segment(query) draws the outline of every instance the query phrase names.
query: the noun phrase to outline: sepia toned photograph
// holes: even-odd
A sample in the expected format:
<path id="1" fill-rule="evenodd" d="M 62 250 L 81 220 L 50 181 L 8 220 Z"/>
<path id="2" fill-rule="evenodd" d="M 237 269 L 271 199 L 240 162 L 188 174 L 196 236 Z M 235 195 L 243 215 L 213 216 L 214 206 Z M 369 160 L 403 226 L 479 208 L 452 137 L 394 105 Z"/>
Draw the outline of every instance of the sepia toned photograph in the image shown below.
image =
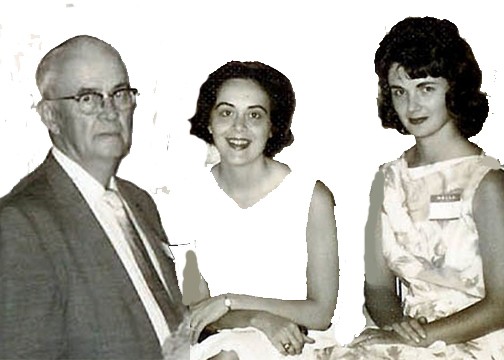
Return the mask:
<path id="1" fill-rule="evenodd" d="M 393 0 L 344 3 L 323 0 L 310 2 L 202 0 L 175 1 L 20 0 L 0 3 L 0 359 L 319 359 L 504 359 L 504 287 L 500 278 L 504 268 L 504 151 L 501 136 L 504 131 L 504 51 L 496 39 L 504 29 L 497 4 L 483 1 L 405 3 Z"/>

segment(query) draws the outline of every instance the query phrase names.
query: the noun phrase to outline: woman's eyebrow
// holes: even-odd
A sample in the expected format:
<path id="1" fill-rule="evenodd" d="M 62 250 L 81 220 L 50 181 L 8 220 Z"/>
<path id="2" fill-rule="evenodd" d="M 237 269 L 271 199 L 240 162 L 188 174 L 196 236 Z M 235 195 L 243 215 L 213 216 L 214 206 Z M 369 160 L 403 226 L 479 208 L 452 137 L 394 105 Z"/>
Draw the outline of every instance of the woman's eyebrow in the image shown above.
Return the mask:
<path id="1" fill-rule="evenodd" d="M 396 90 L 404 90 L 404 87 L 403 87 L 399 85 L 389 85 L 389 88 L 391 91 Z"/>
<path id="2" fill-rule="evenodd" d="M 258 108 L 261 109 L 267 114 L 268 112 L 263 106 L 259 105 L 254 105 L 247 107 L 250 109 Z"/>
<path id="3" fill-rule="evenodd" d="M 224 105 L 232 107 L 236 107 L 232 104 L 227 102 L 220 102 L 216 104 L 214 108 L 217 108 Z"/>
<path id="4" fill-rule="evenodd" d="M 419 87 L 427 85 L 438 85 L 439 83 L 439 82 L 432 80 L 425 80 L 427 81 L 423 81 L 417 84 L 416 86 Z"/>

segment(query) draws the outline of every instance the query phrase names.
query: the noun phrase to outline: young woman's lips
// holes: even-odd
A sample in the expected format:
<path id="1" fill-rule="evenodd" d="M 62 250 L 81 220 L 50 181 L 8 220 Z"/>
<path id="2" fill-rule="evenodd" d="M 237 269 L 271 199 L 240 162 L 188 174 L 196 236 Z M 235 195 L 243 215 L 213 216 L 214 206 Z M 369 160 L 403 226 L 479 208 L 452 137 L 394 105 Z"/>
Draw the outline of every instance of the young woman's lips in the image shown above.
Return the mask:
<path id="1" fill-rule="evenodd" d="M 424 122 L 429 117 L 419 117 L 415 118 L 409 118 L 409 120 L 410 124 L 414 125 L 418 125 Z"/>
<path id="2" fill-rule="evenodd" d="M 250 145 L 251 141 L 247 139 L 239 138 L 226 138 L 226 140 L 228 144 L 232 149 L 237 150 L 243 150 L 247 148 Z"/>

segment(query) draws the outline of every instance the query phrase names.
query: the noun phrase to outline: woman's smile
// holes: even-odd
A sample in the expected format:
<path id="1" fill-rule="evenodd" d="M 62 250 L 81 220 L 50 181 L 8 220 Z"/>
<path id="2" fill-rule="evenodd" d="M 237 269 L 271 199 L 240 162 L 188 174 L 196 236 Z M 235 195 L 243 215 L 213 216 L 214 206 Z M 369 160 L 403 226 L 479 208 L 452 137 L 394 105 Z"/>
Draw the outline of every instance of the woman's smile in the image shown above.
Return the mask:
<path id="1" fill-rule="evenodd" d="M 271 134 L 270 105 L 270 100 L 268 95 L 260 85 L 251 79 L 230 79 L 223 83 L 217 95 L 216 104 L 211 114 L 209 130 L 212 134 L 214 143 L 221 155 L 221 162 L 238 165 L 249 164 L 264 158 L 263 153 L 267 142 Z"/>
<path id="2" fill-rule="evenodd" d="M 245 149 L 251 144 L 251 140 L 245 139 L 246 138 L 228 137 L 230 138 L 226 138 L 226 140 L 228 144 L 232 149 L 240 151 Z"/>

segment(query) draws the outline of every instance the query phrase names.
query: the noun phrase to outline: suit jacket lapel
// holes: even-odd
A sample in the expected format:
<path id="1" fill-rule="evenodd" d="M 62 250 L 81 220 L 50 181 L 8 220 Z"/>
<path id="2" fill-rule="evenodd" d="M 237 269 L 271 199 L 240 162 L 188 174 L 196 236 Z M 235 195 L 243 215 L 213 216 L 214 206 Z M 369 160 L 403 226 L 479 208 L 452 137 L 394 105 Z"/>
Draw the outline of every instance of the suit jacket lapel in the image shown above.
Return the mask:
<path id="1" fill-rule="evenodd" d="M 59 206 L 58 212 L 63 224 L 68 224 L 68 228 L 64 230 L 68 235 L 68 241 L 86 242 L 86 246 L 79 247 L 85 252 L 79 255 L 89 267 L 93 266 L 102 271 L 102 276 L 110 278 L 110 283 L 118 287 L 125 301 L 131 307 L 131 313 L 137 316 L 143 316 L 141 322 L 148 325 L 145 334 L 150 332 L 155 338 L 155 334 L 145 309 L 142 304 L 125 268 L 105 232 L 96 218 L 93 212 L 76 186 L 63 169 L 50 154 L 44 164 L 48 179 L 53 189 L 54 197 Z"/>

